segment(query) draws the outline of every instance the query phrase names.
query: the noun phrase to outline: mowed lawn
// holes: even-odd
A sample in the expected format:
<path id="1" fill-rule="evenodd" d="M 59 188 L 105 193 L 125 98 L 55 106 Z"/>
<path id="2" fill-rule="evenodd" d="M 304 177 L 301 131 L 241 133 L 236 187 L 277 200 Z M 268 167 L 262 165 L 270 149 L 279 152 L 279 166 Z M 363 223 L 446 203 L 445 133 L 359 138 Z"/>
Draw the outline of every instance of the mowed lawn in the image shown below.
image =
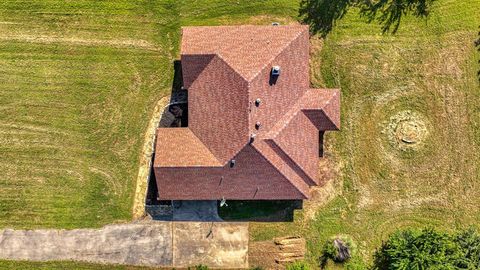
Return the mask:
<path id="1" fill-rule="evenodd" d="M 1 1 L 0 7 L 0 227 L 26 228 L 49 227 L 69 228 L 98 226 L 113 222 L 129 220 L 143 136 L 154 104 L 170 90 L 173 75 L 173 60 L 178 57 L 179 31 L 181 25 L 263 24 L 275 21 L 286 23 L 297 20 L 298 1 L 42 1 Z M 309 219 L 299 211 L 294 223 L 254 223 L 250 225 L 252 242 L 284 235 L 302 235 L 308 239 L 308 262 L 315 266 L 324 240 L 338 234 L 349 235 L 358 246 L 354 262 L 369 261 L 374 250 L 388 234 L 399 228 L 432 226 L 448 230 L 480 224 L 480 89 L 477 74 L 480 56 L 474 46 L 480 23 L 480 0 L 437 0 L 428 21 L 404 18 L 397 35 L 382 35 L 380 25 L 365 23 L 353 9 L 340 21 L 324 41 L 315 41 L 312 56 L 312 84 L 316 87 L 340 87 L 342 91 L 342 131 L 326 135 L 326 156 L 331 161 L 337 196 L 318 210 L 315 218 Z M 26 264 L 22 267 L 68 267 L 73 264 Z M 85 269 L 94 269 L 93 265 L 84 265 Z"/>
<path id="2" fill-rule="evenodd" d="M 478 225 L 480 221 L 480 92 L 478 76 L 480 54 L 474 44 L 480 29 L 480 1 L 437 0 L 427 21 L 404 18 L 397 35 L 382 35 L 378 25 L 365 23 L 354 10 L 341 20 L 324 41 L 322 50 L 314 54 L 312 81 L 315 86 L 338 87 L 342 88 L 342 130 L 326 137 L 327 157 L 339 167 L 334 169 L 337 197 L 319 209 L 315 218 L 307 220 L 302 212 L 298 213 L 296 222 L 289 224 L 255 224 L 251 226 L 252 240 L 261 240 L 287 234 L 302 234 L 308 239 L 309 263 L 317 266 L 323 243 L 329 238 L 341 234 L 351 237 L 357 245 L 356 261 L 370 261 L 374 251 L 389 234 L 400 228 L 433 226 L 439 229 L 450 230 Z"/>
<path id="3" fill-rule="evenodd" d="M 320 251 L 320 245 L 327 238 L 337 234 L 348 234 L 358 245 L 358 255 L 368 261 L 372 259 L 373 252 L 389 234 L 398 229 L 410 227 L 435 227 L 441 230 L 452 230 L 475 226 L 479 229 L 480 219 L 480 86 L 477 74 L 480 70 L 480 53 L 475 47 L 474 42 L 478 37 L 480 22 L 480 1 L 437 0 L 432 9 L 432 13 L 427 22 L 409 19 L 405 20 L 396 36 L 379 36 L 377 32 L 367 25 L 357 22 L 355 16 L 350 16 L 343 20 L 327 40 L 319 57 L 324 64 L 320 68 L 325 85 L 341 87 L 343 96 L 342 119 L 343 128 L 341 132 L 330 137 L 331 141 L 330 149 L 333 160 L 341 166 L 339 175 L 343 184 L 341 194 L 319 213 L 315 221 L 307 225 L 311 263 L 315 262 Z M 408 143 L 409 138 L 414 138 L 417 143 L 413 145 Z"/>
<path id="4" fill-rule="evenodd" d="M 107 223 L 130 220 L 136 178 L 143 136 L 154 105 L 170 88 L 172 73 L 171 63 L 174 58 L 178 33 L 175 15 L 170 12 L 170 3 L 146 1 L 7 1 L 0 2 L 0 227 L 26 228 L 49 227 L 73 228 L 99 226 Z"/>
<path id="5" fill-rule="evenodd" d="M 156 102 L 169 93 L 173 78 L 173 61 L 177 59 L 181 25 L 232 23 L 247 20 L 257 13 L 259 24 L 276 14 L 280 21 L 295 15 L 297 3 L 289 1 L 252 2 L 248 1 L 209 1 L 204 4 L 196 1 L 96 1 L 92 0 L 64 1 L 57 0 L 31 1 L 5 0 L 0 5 L 0 228 L 62 228 L 95 227 L 110 223 L 130 220 L 140 156 L 146 128 Z"/>

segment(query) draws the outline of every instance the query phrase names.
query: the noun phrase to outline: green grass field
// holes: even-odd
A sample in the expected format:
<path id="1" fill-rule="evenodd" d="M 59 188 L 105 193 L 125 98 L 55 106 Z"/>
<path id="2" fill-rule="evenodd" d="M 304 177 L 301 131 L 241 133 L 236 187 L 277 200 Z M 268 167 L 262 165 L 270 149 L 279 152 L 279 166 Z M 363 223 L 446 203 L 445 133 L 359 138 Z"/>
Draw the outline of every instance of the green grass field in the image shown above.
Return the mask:
<path id="1" fill-rule="evenodd" d="M 173 60 L 178 57 L 179 31 L 181 25 L 204 25 L 283 22 L 298 20 L 297 1 L 60 1 L 7 1 L 0 2 L 0 184 L 0 227 L 26 228 L 53 227 L 61 228 L 96 227 L 109 223 L 129 220 L 143 136 L 155 103 L 169 92 L 173 77 Z M 251 227 L 251 241 L 259 241 L 282 235 L 301 234 L 308 239 L 308 262 L 316 266 L 322 242 L 337 234 L 349 235 L 359 247 L 354 262 L 369 261 L 374 250 L 389 233 L 399 228 L 433 226 L 448 230 L 480 224 L 480 89 L 477 76 L 479 55 L 474 46 L 480 23 L 480 0 L 437 0 L 427 21 L 405 17 L 396 35 L 382 35 L 380 25 L 367 23 L 352 9 L 324 40 L 313 45 L 323 48 L 312 53 L 312 84 L 317 87 L 340 87 L 342 91 L 342 130 L 326 136 L 326 156 L 336 165 L 334 182 L 339 194 L 310 220 L 299 211 L 294 223 L 254 223 Z M 92 265 L 65 263 L 24 263 L 22 268 L 42 269 L 71 268 L 98 269 Z M 17 269 L 9 262 L 1 262 L 0 267 Z M 413 137 L 417 144 L 404 143 Z"/>
<path id="2" fill-rule="evenodd" d="M 0 149 L 0 227 L 26 228 L 55 227 L 61 228 L 96 227 L 106 224 L 130 219 L 140 154 L 147 125 L 156 102 L 170 91 L 173 74 L 173 62 L 178 56 L 180 25 L 224 23 L 246 20 L 253 14 L 278 14 L 279 18 L 292 13 L 297 3 L 284 1 L 265 3 L 216 1 L 203 5 L 196 2 L 158 1 L 7 1 L 0 2 Z"/>
<path id="3" fill-rule="evenodd" d="M 174 58 L 178 40 L 177 25 L 167 3 L 150 4 L 130 1 L 112 3 L 93 1 L 1 1 L 0 8 L 0 125 L 0 227 L 28 228 L 45 227 L 93 227 L 117 221 L 129 221 L 143 135 L 155 102 L 169 91 L 172 75 L 171 62 Z"/>

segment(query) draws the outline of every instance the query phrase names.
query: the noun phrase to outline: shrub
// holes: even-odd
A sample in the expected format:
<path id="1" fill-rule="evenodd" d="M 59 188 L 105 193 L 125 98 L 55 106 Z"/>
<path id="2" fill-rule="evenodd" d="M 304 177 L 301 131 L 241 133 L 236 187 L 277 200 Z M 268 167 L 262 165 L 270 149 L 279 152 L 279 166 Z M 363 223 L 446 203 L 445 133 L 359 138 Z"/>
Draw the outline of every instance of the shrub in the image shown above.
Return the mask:
<path id="1" fill-rule="evenodd" d="M 464 269 L 480 269 L 480 235 L 475 229 L 471 228 L 456 234 L 455 238 L 455 242 L 459 245 L 462 251 L 463 255 L 462 259 L 460 260 L 457 266 Z"/>
<path id="2" fill-rule="evenodd" d="M 452 235 L 428 228 L 421 230 L 411 230 L 399 231 L 391 235 L 375 254 L 374 263 L 374 269 L 466 269 L 479 269 L 480 263 L 480 235 L 473 229 L 468 230 Z"/>
<path id="3" fill-rule="evenodd" d="M 349 237 L 343 236 L 338 236 L 329 240 L 325 243 L 323 248 L 322 255 L 320 258 L 320 265 L 323 269 L 325 267 L 329 259 L 337 263 L 343 263 L 349 260 L 352 256 L 352 249 L 354 246 L 353 241 Z"/>

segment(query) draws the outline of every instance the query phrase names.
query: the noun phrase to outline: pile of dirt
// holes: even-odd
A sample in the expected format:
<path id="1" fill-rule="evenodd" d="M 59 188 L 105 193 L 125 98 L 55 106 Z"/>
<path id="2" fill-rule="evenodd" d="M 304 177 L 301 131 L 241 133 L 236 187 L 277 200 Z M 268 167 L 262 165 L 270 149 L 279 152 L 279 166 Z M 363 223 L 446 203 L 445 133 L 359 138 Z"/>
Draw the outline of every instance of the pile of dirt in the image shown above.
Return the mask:
<path id="1" fill-rule="evenodd" d="M 299 260 L 303 260 L 306 252 L 306 242 L 304 238 L 296 237 L 285 237 L 281 238 L 277 238 L 272 241 L 263 241 L 250 243 L 249 250 L 249 263 L 251 267 L 260 266 L 266 269 L 283 269 L 288 264 Z"/>
<path id="2" fill-rule="evenodd" d="M 384 133 L 386 134 L 391 145 L 400 150 L 417 150 L 424 144 L 425 140 L 428 135 L 428 130 L 426 122 L 423 116 L 419 113 L 408 110 L 398 113 L 390 118 L 388 123 L 386 123 Z"/>

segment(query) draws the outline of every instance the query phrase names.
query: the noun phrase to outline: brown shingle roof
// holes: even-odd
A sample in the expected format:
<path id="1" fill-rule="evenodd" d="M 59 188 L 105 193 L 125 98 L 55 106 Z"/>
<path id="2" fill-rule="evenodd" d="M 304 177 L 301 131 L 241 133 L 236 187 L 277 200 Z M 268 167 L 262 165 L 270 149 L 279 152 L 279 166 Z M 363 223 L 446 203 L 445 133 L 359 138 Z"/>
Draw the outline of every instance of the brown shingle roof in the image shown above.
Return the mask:
<path id="1" fill-rule="evenodd" d="M 159 138 L 156 143 L 156 155 L 154 163 L 154 167 L 210 167 L 221 166 L 220 162 L 215 157 L 203 143 L 194 135 L 190 129 L 186 128 L 157 128 L 157 138 Z"/>
<path id="2" fill-rule="evenodd" d="M 287 179 L 294 185 L 297 190 L 307 198 L 309 197 L 309 186 L 299 174 L 298 170 L 298 166 L 290 161 L 284 152 L 275 144 L 268 140 L 263 140 L 255 144 L 254 148 L 267 160 Z"/>
<path id="3" fill-rule="evenodd" d="M 308 74 L 308 26 L 244 26 L 188 27 L 183 28 L 181 51 L 184 83 L 189 93 L 189 128 L 159 129 L 154 167 L 159 185 L 161 195 L 169 199 L 217 199 L 221 197 L 239 199 L 303 199 L 309 197 L 309 186 L 319 184 L 318 173 L 318 152 L 319 130 L 338 130 L 340 123 L 340 94 L 339 90 L 309 89 Z M 272 84 L 270 70 L 273 65 L 281 65 L 281 75 Z M 241 165 L 234 168 L 229 166 L 232 159 L 239 159 Z M 255 106 L 255 100 L 261 97 L 261 106 Z M 256 135 L 254 141 L 249 143 L 250 135 Z M 202 186 L 208 187 L 208 191 L 198 191 Z M 177 187 L 179 177 L 184 186 Z M 254 126 L 261 120 L 260 128 Z"/>
<path id="4" fill-rule="evenodd" d="M 295 116 L 303 111 L 314 111 L 319 113 L 326 111 L 325 113 L 328 121 L 332 123 L 332 129 L 340 129 L 340 119 L 338 111 L 338 104 L 340 93 L 338 89 L 309 89 L 290 109 L 275 125 L 268 133 L 264 135 L 264 139 L 273 139 L 286 127 Z M 337 108 L 332 111 L 329 106 L 335 103 L 337 104 Z"/>
<path id="5" fill-rule="evenodd" d="M 181 51 L 182 55 L 218 55 L 224 60 L 248 82 L 253 78 L 294 40 L 301 34 L 308 31 L 308 26 L 302 25 L 280 26 L 262 26 L 244 25 L 242 26 L 222 26 L 200 27 L 186 27 L 182 28 L 182 40 Z"/>

